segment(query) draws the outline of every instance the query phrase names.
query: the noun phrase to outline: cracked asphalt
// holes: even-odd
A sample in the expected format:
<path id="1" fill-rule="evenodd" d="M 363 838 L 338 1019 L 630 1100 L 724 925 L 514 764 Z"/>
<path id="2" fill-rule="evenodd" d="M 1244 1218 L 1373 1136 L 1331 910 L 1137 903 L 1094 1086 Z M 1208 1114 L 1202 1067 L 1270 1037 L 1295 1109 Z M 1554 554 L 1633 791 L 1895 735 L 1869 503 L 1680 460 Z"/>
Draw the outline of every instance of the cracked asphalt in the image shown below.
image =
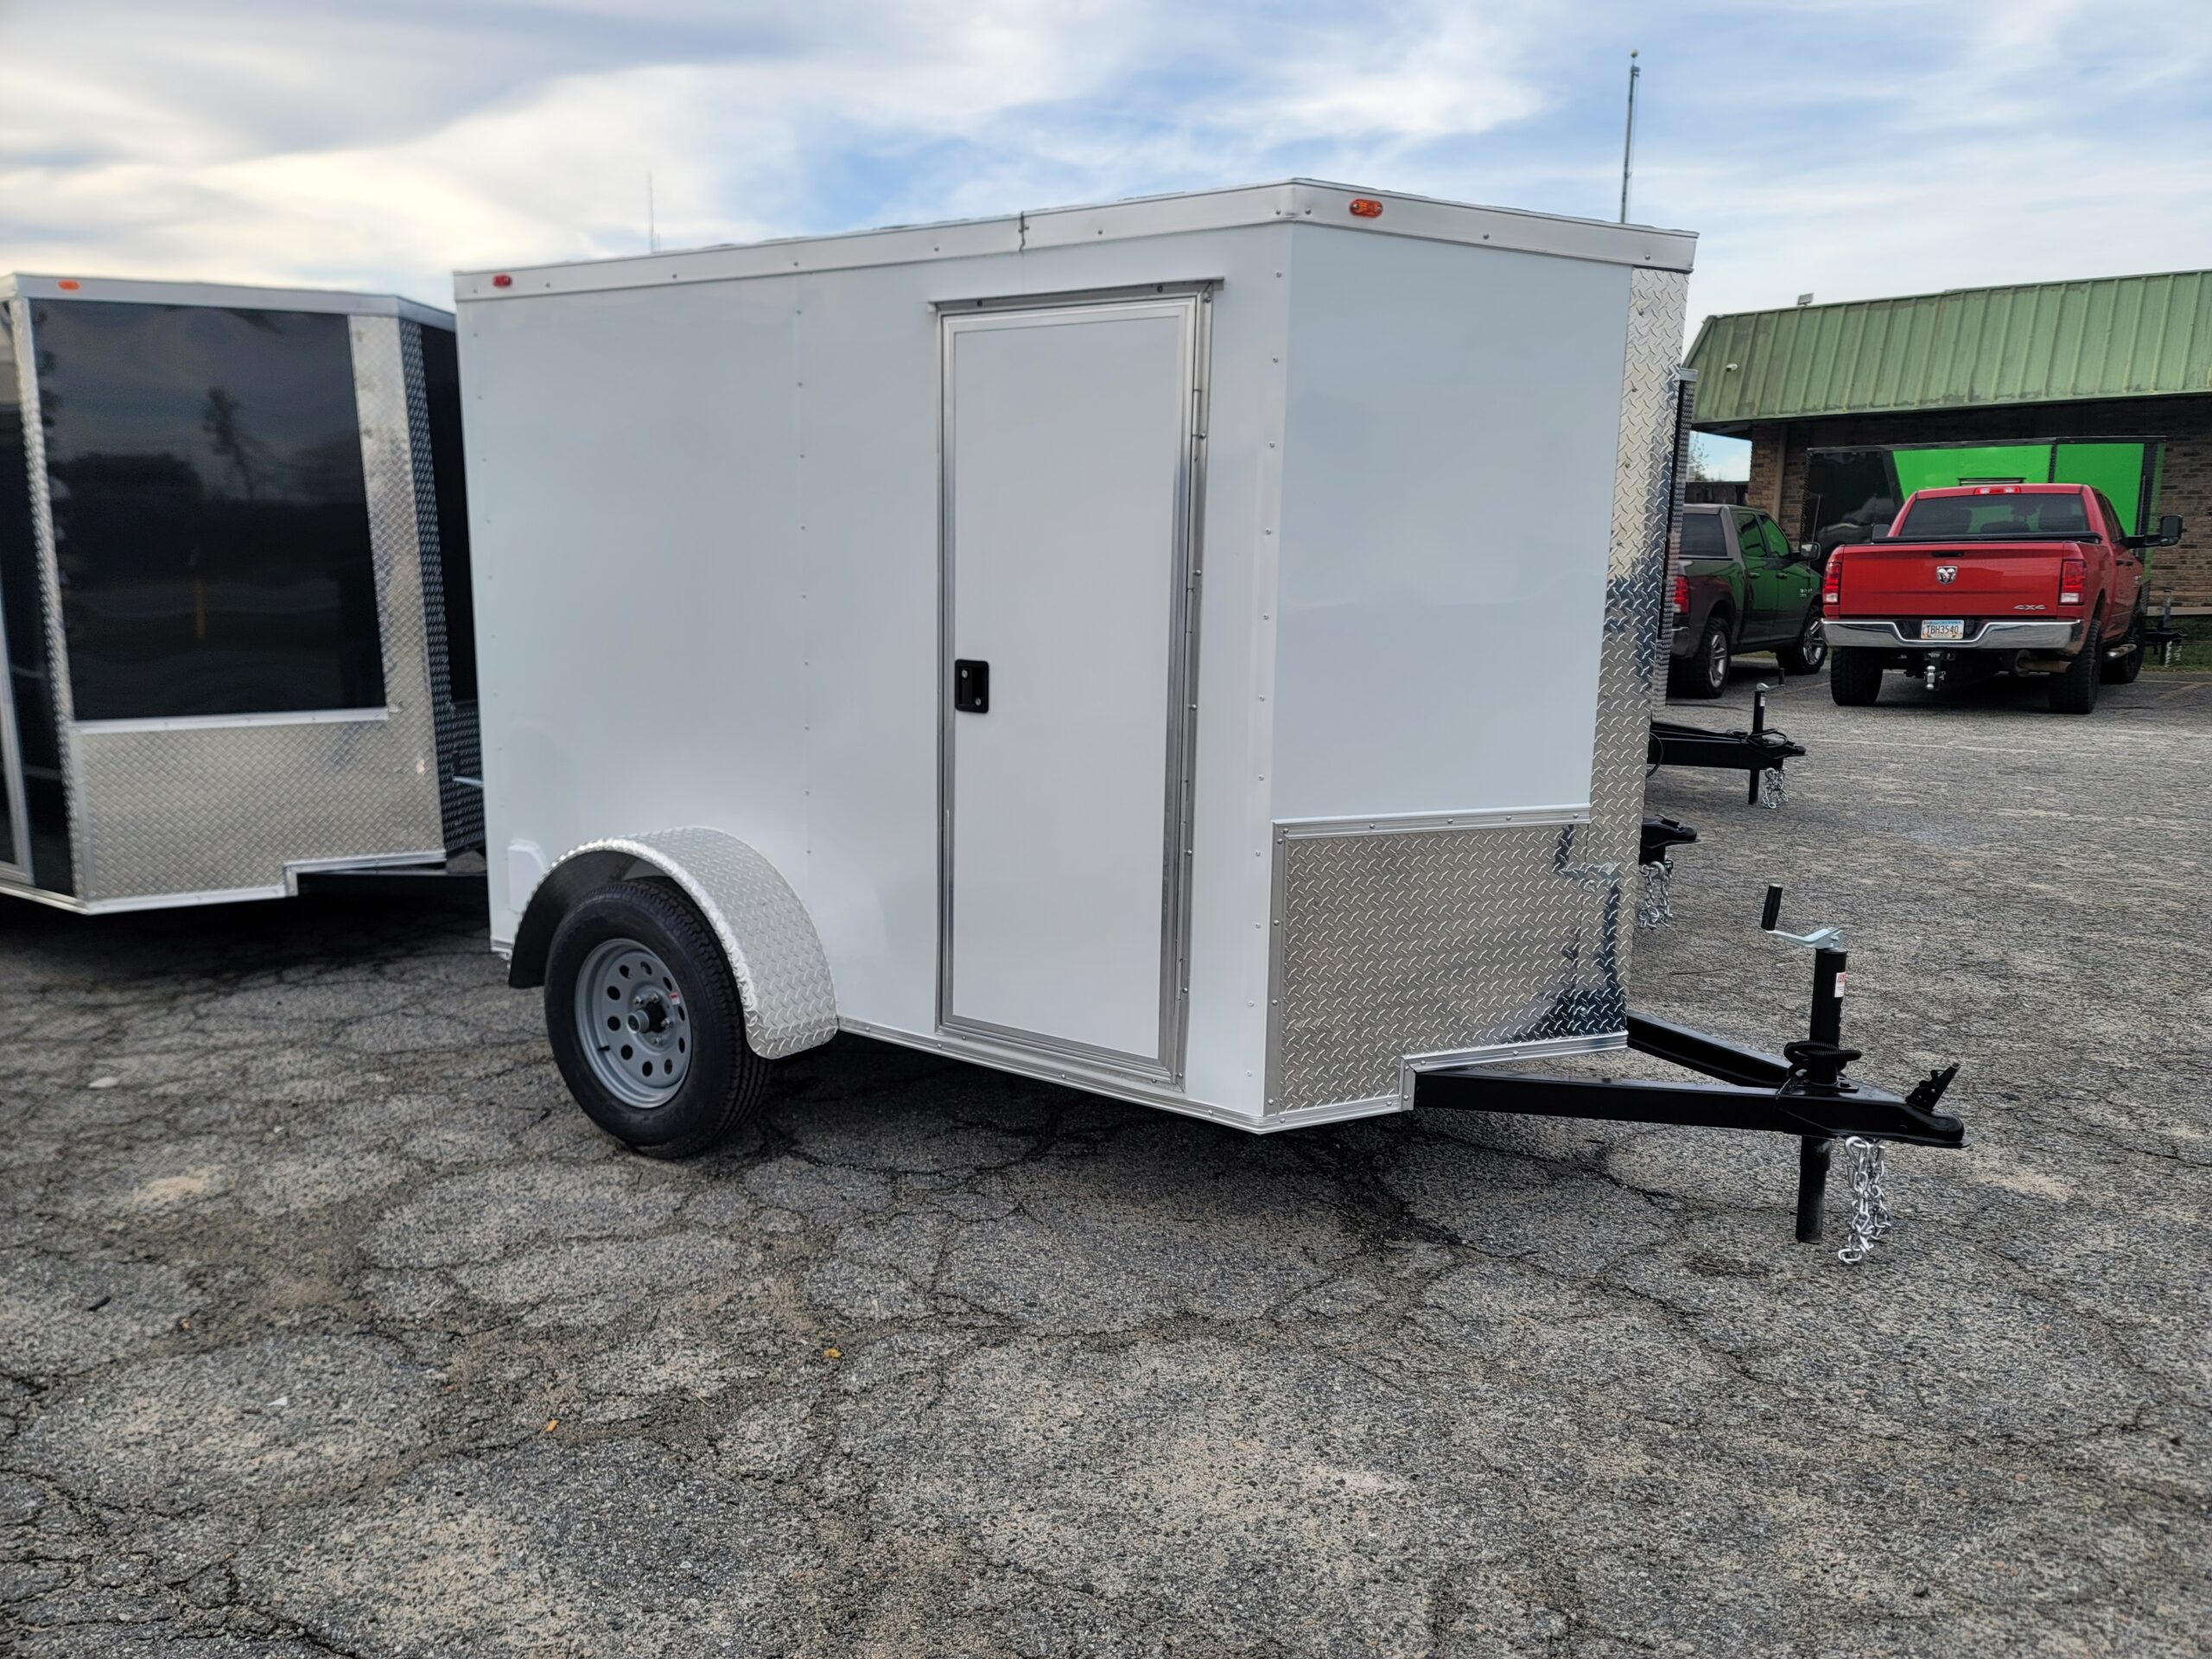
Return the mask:
<path id="1" fill-rule="evenodd" d="M 788 1065 L 760 1133 L 702 1161 L 664 1166 L 620 1154 L 569 1104 L 544 1048 L 537 995 L 507 991 L 469 906 L 320 902 L 93 919 L 0 907 L 0 1650 L 27 1656 L 887 1654 L 2002 1655 L 2191 1655 L 2212 1646 L 2206 1287 L 2211 1283 L 2212 676 L 2147 675 L 2084 721 L 2043 714 L 2033 687 L 1836 710 L 1818 680 L 1785 688 L 1774 719 L 1809 746 L 1782 812 L 1747 809 L 1733 775 L 1662 772 L 1649 800 L 1704 834 L 1680 859 L 1674 925 L 1637 940 L 1638 1003 L 1770 1047 L 1800 1033 L 1810 964 L 1754 930 L 1764 882 L 1788 883 L 1785 924 L 1844 923 L 1853 949 L 1846 1035 L 1892 1086 L 1956 1058 L 1969 1148 L 1892 1154 L 1897 1234 L 1856 1270 L 1789 1237 L 1795 1146 L 1784 1138 L 1433 1113 L 1262 1140 L 849 1039 Z M 1740 724 L 1753 671 L 1688 718 Z"/>

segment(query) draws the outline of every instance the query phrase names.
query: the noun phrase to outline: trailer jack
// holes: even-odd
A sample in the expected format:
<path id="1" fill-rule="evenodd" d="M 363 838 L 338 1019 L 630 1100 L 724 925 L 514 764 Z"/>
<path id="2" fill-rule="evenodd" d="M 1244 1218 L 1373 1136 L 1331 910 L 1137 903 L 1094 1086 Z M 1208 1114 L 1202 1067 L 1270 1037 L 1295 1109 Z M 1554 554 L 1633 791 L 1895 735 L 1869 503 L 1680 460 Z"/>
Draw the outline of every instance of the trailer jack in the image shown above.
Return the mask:
<path id="1" fill-rule="evenodd" d="M 1766 696 L 1771 687 L 1762 684 L 1755 690 L 1752 724 L 1748 731 L 1721 732 L 1673 721 L 1651 721 L 1647 751 L 1647 765 L 1743 770 L 1748 773 L 1748 804 L 1778 808 L 1786 802 L 1783 762 L 1807 754 L 1804 747 L 1766 725 Z"/>
<path id="2" fill-rule="evenodd" d="M 1840 1019 L 1847 959 L 1842 930 L 1827 926 L 1801 936 L 1778 929 L 1782 888 L 1769 887 L 1761 931 L 1813 950 L 1815 968 L 1808 1035 L 1776 1056 L 1665 1020 L 1629 1014 L 1626 1046 L 1713 1081 L 1679 1083 L 1540 1076 L 1478 1063 L 1446 1065 L 1415 1075 L 1416 1107 L 1783 1133 L 1800 1138 L 1795 1236 L 1799 1243 L 1817 1243 L 1823 1238 L 1825 1196 L 1835 1141 L 1845 1141 L 1853 1158 L 1853 1236 L 1840 1257 L 1856 1262 L 1889 1228 L 1880 1149 L 1887 1141 L 1955 1148 L 1965 1143 L 1964 1122 L 1936 1109 L 1958 1071 L 1955 1064 L 1938 1069 L 1903 1096 L 1848 1076 L 1847 1069 L 1861 1053 L 1840 1046 Z"/>

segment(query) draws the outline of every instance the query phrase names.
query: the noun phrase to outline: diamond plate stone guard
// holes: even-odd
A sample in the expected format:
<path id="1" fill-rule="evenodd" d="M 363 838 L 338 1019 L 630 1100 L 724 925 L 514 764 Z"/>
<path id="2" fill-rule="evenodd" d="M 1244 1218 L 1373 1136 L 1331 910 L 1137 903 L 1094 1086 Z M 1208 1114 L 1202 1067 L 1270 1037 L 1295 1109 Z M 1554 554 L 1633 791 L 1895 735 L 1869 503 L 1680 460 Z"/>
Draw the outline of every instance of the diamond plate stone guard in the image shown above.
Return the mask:
<path id="1" fill-rule="evenodd" d="M 1669 536 L 1678 489 L 1676 391 L 1687 275 L 1638 270 L 1631 276 L 1587 823 L 1388 826 L 1345 833 L 1277 833 L 1267 1115 L 1399 1096 L 1403 1058 L 1508 1045 L 1607 1039 L 1624 1034 L 1644 779 L 1654 674 L 1661 664 Z"/>

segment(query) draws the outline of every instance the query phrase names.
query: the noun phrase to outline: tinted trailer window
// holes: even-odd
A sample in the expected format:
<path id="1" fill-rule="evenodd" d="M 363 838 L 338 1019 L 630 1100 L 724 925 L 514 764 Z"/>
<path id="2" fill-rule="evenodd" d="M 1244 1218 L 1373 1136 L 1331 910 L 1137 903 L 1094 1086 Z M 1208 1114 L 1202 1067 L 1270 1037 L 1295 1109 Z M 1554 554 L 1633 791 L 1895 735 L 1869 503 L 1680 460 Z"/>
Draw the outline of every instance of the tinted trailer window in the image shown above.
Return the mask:
<path id="1" fill-rule="evenodd" d="M 37 305 L 34 317 L 74 715 L 79 720 L 217 715 L 379 707 L 385 693 L 347 318 L 337 315 L 70 301 Z"/>

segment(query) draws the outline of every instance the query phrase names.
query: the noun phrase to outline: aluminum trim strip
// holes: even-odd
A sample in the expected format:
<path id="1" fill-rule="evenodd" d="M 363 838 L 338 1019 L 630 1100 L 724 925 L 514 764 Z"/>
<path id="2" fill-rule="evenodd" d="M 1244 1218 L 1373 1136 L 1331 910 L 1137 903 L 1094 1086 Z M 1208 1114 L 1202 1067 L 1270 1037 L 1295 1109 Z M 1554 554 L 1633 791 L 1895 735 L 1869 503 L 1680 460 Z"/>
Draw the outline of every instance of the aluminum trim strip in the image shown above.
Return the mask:
<path id="1" fill-rule="evenodd" d="M 454 326 L 453 314 L 399 296 L 334 290 L 259 287 L 245 285 L 16 273 L 0 279 L 0 297 L 19 295 L 27 298 L 62 302 L 92 301 L 397 317 L 450 330 Z M 79 285 L 72 290 L 59 287 L 64 279 Z"/>
<path id="2" fill-rule="evenodd" d="M 77 734 L 92 736 L 163 732 L 204 731 L 315 725 L 388 722 L 391 711 L 383 708 L 193 716 L 119 718 L 73 722 Z"/>
<path id="3" fill-rule="evenodd" d="M 508 302 L 534 297 L 951 259 L 1211 230 L 1245 228 L 1300 219 L 1360 233 L 1403 235 L 1681 272 L 1690 270 L 1697 238 L 1690 232 L 1472 205 L 1319 181 L 1295 179 L 1257 185 L 1044 209 L 992 218 L 549 265 L 519 265 L 454 273 L 456 302 Z M 1381 200 L 1386 211 L 1376 219 L 1353 219 L 1347 205 L 1357 195 Z M 493 287 L 493 276 L 506 275 L 510 286 Z"/>
<path id="4" fill-rule="evenodd" d="M 1410 815 L 1398 817 L 1284 820 L 1274 825 L 1277 836 L 1293 838 L 1414 833 L 1450 829 L 1499 826 L 1576 824 L 1590 821 L 1587 805 L 1480 810 L 1444 814 Z"/>

